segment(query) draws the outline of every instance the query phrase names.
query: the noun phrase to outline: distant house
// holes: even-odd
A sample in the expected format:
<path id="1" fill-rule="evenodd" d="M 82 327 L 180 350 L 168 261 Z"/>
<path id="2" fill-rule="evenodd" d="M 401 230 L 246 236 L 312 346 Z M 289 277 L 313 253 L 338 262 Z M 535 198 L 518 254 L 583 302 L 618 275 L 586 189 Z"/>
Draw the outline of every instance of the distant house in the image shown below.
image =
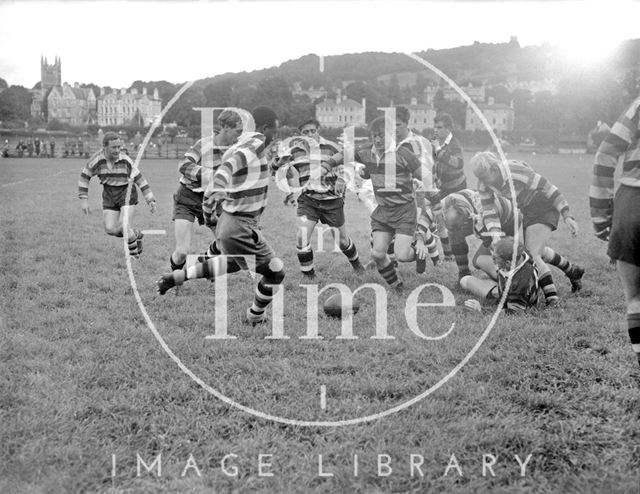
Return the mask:
<path id="1" fill-rule="evenodd" d="M 60 86 L 56 86 L 52 88 L 47 97 L 47 109 L 48 121 L 57 120 L 60 122 L 75 126 L 85 125 L 89 123 L 95 122 L 97 106 L 96 96 L 92 90 L 88 88 L 80 88 L 77 82 L 72 88 L 67 82 Z"/>
<path id="2" fill-rule="evenodd" d="M 424 91 L 424 97 L 427 104 L 433 104 L 436 95 L 438 91 L 442 91 L 443 96 L 446 100 L 463 102 L 465 100 L 455 88 L 448 86 L 428 86 Z M 477 86 L 472 86 L 470 83 L 467 87 L 460 87 L 470 99 L 475 102 L 484 102 L 486 98 L 485 85 Z"/>
<path id="3" fill-rule="evenodd" d="M 493 98 L 489 98 L 488 104 L 478 103 L 477 106 L 484 116 L 495 133 L 499 134 L 506 131 L 512 131 L 514 126 L 514 109 L 509 105 L 501 103 L 495 103 Z M 479 117 L 471 107 L 467 107 L 465 122 L 465 129 L 470 131 L 481 130 L 486 130 L 485 126 Z"/>
<path id="4" fill-rule="evenodd" d="M 408 128 L 421 132 L 426 129 L 431 129 L 434 125 L 434 120 L 436 112 L 432 105 L 426 104 L 420 104 L 417 102 L 417 98 L 411 98 L 411 103 L 407 105 L 403 105 L 409 110 L 410 118 Z"/>
<path id="5" fill-rule="evenodd" d="M 364 126 L 366 123 L 366 102 L 363 97 L 362 104 L 346 97 L 346 95 L 342 96 L 339 90 L 335 101 L 328 99 L 316 105 L 315 112 L 316 118 L 322 126 L 330 128 L 341 128 L 349 126 Z"/>
<path id="6" fill-rule="evenodd" d="M 136 88 L 133 88 L 129 91 L 122 89 L 107 94 L 103 88 L 101 88 L 101 93 L 98 98 L 97 113 L 98 124 L 102 126 L 127 125 L 133 125 L 150 126 L 161 112 L 161 100 L 159 99 L 157 87 L 155 88 L 152 97 L 147 93 L 147 89 L 145 86 L 140 94 Z"/>
<path id="7" fill-rule="evenodd" d="M 301 82 L 297 82 L 293 84 L 293 88 L 292 92 L 293 96 L 308 96 L 311 101 L 317 100 L 319 98 L 326 98 L 327 94 L 327 90 L 322 87 L 317 88 L 311 87 L 305 90 L 301 88 Z"/>

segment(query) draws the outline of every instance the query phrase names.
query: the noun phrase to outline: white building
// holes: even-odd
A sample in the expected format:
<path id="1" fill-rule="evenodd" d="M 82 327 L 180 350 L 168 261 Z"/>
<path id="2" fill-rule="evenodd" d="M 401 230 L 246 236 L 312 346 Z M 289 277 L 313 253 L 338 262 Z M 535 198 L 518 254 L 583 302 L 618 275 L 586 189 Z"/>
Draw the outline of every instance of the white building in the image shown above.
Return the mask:
<path id="1" fill-rule="evenodd" d="M 128 92 L 124 89 L 106 94 L 104 88 L 101 89 L 101 93 L 98 99 L 98 124 L 102 126 L 127 125 L 135 125 L 150 126 L 153 122 L 160 114 L 162 110 L 157 88 L 155 88 L 152 97 L 147 92 L 146 86 L 140 94 L 135 87 Z"/>
<path id="2" fill-rule="evenodd" d="M 477 106 L 489 123 L 493 131 L 497 134 L 507 131 L 512 131 L 514 126 L 514 110 L 512 106 L 500 103 L 495 103 L 493 98 L 489 98 L 489 104 L 477 104 Z M 467 107 L 466 116 L 465 129 L 470 131 L 479 130 L 486 130 L 485 126 L 475 112 L 471 107 Z"/>
<path id="3" fill-rule="evenodd" d="M 330 100 L 326 100 L 316 105 L 315 114 L 317 119 L 321 126 L 332 128 L 341 128 L 349 126 L 362 126 L 366 125 L 366 102 L 363 97 L 362 104 L 346 97 L 346 95 L 342 96 L 339 90 L 335 101 Z"/>
<path id="4" fill-rule="evenodd" d="M 410 118 L 408 128 L 421 132 L 426 129 L 433 128 L 436 111 L 431 104 L 420 104 L 417 102 L 417 98 L 411 98 L 411 103 L 408 105 L 403 105 L 409 110 Z"/>

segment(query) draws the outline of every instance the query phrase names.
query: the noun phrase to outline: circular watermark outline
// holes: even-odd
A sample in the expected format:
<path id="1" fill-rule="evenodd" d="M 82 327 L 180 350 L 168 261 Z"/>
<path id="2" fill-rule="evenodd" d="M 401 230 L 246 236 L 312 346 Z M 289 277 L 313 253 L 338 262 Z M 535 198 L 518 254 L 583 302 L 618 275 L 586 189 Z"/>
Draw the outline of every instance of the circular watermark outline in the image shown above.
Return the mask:
<path id="1" fill-rule="evenodd" d="M 206 383 L 191 371 L 170 348 L 159 333 L 149 315 L 139 293 L 133 272 L 127 242 L 127 235 L 123 235 L 123 242 L 127 271 L 135 299 L 149 329 L 164 351 L 181 370 L 203 389 L 228 405 L 258 418 L 287 425 L 307 427 L 335 427 L 356 425 L 384 418 L 403 410 L 421 401 L 444 385 L 462 369 L 476 353 L 489 335 L 502 311 L 502 307 L 505 301 L 511 285 L 513 272 L 508 276 L 506 286 L 497 308 L 487 326 L 473 347 L 461 361 L 447 374 L 426 390 L 413 398 L 383 411 L 361 417 L 341 420 L 304 420 L 292 419 L 263 412 L 242 404 L 228 397 Z M 464 91 L 450 78 L 436 67 L 413 53 L 402 53 L 428 68 L 448 83 L 465 101 L 474 111 L 489 133 L 498 153 L 509 184 L 514 214 L 514 244 L 513 257 L 515 260 L 519 241 L 518 212 L 514 185 L 501 144 L 490 125 L 478 107 Z M 138 170 L 141 158 L 152 136 L 173 104 L 196 82 L 190 81 L 185 83 L 167 104 L 148 131 L 137 153 L 133 167 Z M 128 206 L 134 181 L 130 177 L 126 194 L 125 205 Z M 128 214 L 123 216 L 123 230 L 128 232 Z"/>

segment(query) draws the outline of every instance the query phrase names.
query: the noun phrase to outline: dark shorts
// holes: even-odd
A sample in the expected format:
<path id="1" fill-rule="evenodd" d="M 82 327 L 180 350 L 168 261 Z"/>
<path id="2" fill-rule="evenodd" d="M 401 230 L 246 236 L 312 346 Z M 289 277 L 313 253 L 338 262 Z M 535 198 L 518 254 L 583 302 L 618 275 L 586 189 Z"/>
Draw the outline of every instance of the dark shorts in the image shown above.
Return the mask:
<path id="1" fill-rule="evenodd" d="M 414 237 L 417 226 L 417 208 L 413 200 L 405 204 L 396 206 L 382 206 L 378 205 L 371 215 L 371 228 L 372 232 L 379 231 L 387 232 L 393 234 L 402 234 Z"/>
<path id="2" fill-rule="evenodd" d="M 608 254 L 612 259 L 621 261 L 640 266 L 640 187 L 632 187 L 620 185 L 615 195 L 614 202 L 614 209 L 612 225 L 608 247 Z"/>
<path id="3" fill-rule="evenodd" d="M 203 193 L 194 192 L 181 183 L 178 189 L 173 195 L 174 205 L 172 220 L 181 219 L 193 222 L 197 219 L 200 225 L 204 224 L 204 220 L 202 207 L 203 197 Z"/>
<path id="4" fill-rule="evenodd" d="M 103 192 L 102 196 L 103 200 L 103 210 L 109 210 L 120 211 L 122 207 L 126 205 L 126 201 L 127 185 L 119 186 L 103 185 Z M 138 204 L 137 188 L 134 184 L 132 187 L 129 203 L 132 206 Z"/>
<path id="5" fill-rule="evenodd" d="M 550 200 L 543 196 L 538 196 L 533 199 L 531 203 L 523 209 L 521 208 L 523 219 L 523 229 L 526 230 L 529 226 L 537 224 L 547 224 L 553 232 L 557 229 L 560 216 L 560 214 Z"/>
<path id="6" fill-rule="evenodd" d="M 297 216 L 300 217 L 304 216 L 310 221 L 322 223 L 329 226 L 338 228 L 344 225 L 345 221 L 344 210 L 344 199 L 340 198 L 322 200 L 314 199 L 304 194 L 299 197 L 298 201 Z"/>
<path id="7" fill-rule="evenodd" d="M 256 266 L 260 266 L 269 263 L 270 260 L 276 257 L 275 253 L 271 247 L 267 244 L 258 226 L 257 218 L 234 215 L 223 211 L 219 218 L 216 229 L 217 244 L 223 254 L 228 255 L 251 255 L 255 256 L 256 262 Z"/>

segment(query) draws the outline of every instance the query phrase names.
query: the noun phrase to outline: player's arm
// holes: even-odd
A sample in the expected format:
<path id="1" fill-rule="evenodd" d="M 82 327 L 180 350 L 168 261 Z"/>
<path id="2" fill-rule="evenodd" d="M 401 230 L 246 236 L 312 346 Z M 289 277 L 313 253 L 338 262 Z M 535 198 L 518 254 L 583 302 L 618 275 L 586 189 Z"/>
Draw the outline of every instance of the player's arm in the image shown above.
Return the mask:
<path id="1" fill-rule="evenodd" d="M 85 166 L 81 172 L 78 183 L 78 196 L 80 200 L 82 212 L 86 215 L 91 213 L 88 202 L 88 193 L 90 180 L 94 174 L 93 167 L 89 165 L 92 163 L 90 162 L 85 165 Z"/>
<path id="2" fill-rule="evenodd" d="M 442 166 L 451 168 L 457 170 L 462 170 L 464 166 L 464 159 L 462 149 L 456 140 L 452 139 L 449 143 L 443 146 L 435 152 L 436 159 Z"/>
<path id="3" fill-rule="evenodd" d="M 181 175 L 193 182 L 197 182 L 201 184 L 205 184 L 209 182 L 213 173 L 212 169 L 210 169 L 202 165 L 201 141 L 198 141 L 195 145 L 190 148 L 185 154 L 183 158 L 178 165 L 178 170 Z"/>
<path id="4" fill-rule="evenodd" d="M 134 176 L 134 182 L 139 188 L 144 196 L 146 201 L 150 208 L 152 215 L 156 210 L 156 200 L 149 184 L 142 174 L 139 169 L 135 169 Z"/>
<path id="5" fill-rule="evenodd" d="M 614 174 L 619 158 L 628 150 L 640 130 L 640 97 L 633 102 L 633 103 L 618 119 L 600 145 L 596 153 L 594 163 L 592 175 L 592 181 L 589 192 L 590 215 L 596 236 L 604 241 L 608 239 L 613 216 Z"/>
<path id="6" fill-rule="evenodd" d="M 577 223 L 571 214 L 568 202 L 558 188 L 545 178 L 535 172 L 531 171 L 532 178 L 527 184 L 529 188 L 543 194 L 547 198 L 552 202 L 554 206 L 559 212 L 570 231 L 573 236 L 577 235 L 578 227 Z"/>
<path id="7" fill-rule="evenodd" d="M 482 220 L 486 229 L 486 235 L 492 238 L 492 241 L 496 241 L 503 235 L 503 231 L 500 222 L 495 206 L 495 195 L 493 191 L 483 183 L 479 181 L 478 186 L 478 192 L 482 208 Z"/>

